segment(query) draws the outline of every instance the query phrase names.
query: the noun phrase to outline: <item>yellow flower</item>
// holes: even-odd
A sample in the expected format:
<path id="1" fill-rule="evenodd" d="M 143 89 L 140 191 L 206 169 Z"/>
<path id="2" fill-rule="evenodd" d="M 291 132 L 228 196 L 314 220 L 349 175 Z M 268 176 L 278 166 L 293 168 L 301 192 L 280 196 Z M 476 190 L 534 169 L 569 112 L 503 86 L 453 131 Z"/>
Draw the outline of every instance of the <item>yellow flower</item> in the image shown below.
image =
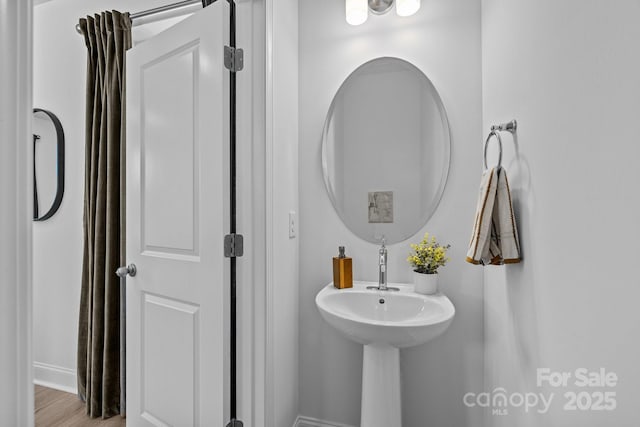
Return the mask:
<path id="1" fill-rule="evenodd" d="M 424 236 L 419 244 L 410 244 L 410 246 L 413 251 L 407 258 L 407 260 L 417 271 L 425 273 L 436 273 L 438 268 L 445 265 L 450 259 L 446 255 L 447 250 L 451 245 L 442 246 L 438 244 L 435 236 L 431 236 L 426 232 Z"/>

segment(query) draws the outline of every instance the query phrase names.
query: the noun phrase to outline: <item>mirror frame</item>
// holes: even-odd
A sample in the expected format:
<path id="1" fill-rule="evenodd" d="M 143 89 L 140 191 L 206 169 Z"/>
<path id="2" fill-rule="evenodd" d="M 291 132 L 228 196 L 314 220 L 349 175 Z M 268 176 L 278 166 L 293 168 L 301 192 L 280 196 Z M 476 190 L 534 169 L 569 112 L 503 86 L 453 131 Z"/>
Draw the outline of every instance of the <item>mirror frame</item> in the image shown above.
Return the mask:
<path id="1" fill-rule="evenodd" d="M 437 209 L 442 199 L 448 180 L 449 171 L 451 164 L 451 133 L 447 113 L 439 93 L 431 80 L 427 77 L 425 73 L 412 63 L 404 59 L 390 56 L 383 56 L 374 58 L 363 63 L 348 74 L 334 95 L 325 119 L 322 135 L 321 146 L 321 155 L 323 178 L 328 195 L 334 208 L 340 219 L 345 226 L 351 233 L 365 241 L 373 243 L 380 243 L 380 240 L 366 238 L 354 232 L 345 220 L 343 214 L 337 207 L 337 202 L 336 197 L 331 187 L 328 171 L 327 148 L 327 141 L 330 122 L 338 96 L 345 85 L 354 74 L 371 63 L 383 59 L 391 59 L 400 61 L 415 71 L 424 78 L 432 93 L 434 101 L 440 113 L 442 123 L 445 142 L 444 157 L 444 161 L 446 165 L 443 169 L 440 179 L 438 191 L 433 199 L 432 207 L 422 215 L 419 226 L 407 235 L 403 235 L 398 239 L 391 239 L 387 236 L 384 236 L 387 244 L 391 244 L 400 243 L 407 240 L 412 237 L 424 227 L 431 218 Z"/>
<path id="2" fill-rule="evenodd" d="M 57 141 L 57 183 L 56 194 L 52 206 L 43 216 L 39 217 L 36 215 L 37 209 L 37 190 L 35 176 L 36 178 L 36 145 L 34 140 L 33 163 L 34 187 L 33 185 L 34 197 L 33 221 L 44 221 L 52 217 L 58 210 L 62 202 L 64 193 L 65 159 L 65 139 L 62 124 L 55 114 L 47 110 L 39 108 L 33 108 L 33 114 L 40 112 L 48 116 L 55 128 Z M 37 137 L 34 133 L 34 139 Z"/>

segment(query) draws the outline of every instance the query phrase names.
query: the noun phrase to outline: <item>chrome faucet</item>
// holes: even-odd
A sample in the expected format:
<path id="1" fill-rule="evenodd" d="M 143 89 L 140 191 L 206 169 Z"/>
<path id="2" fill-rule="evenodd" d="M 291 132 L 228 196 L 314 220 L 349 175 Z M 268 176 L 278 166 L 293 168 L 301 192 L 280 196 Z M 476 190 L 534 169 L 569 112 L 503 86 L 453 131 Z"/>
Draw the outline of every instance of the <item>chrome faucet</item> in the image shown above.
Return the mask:
<path id="1" fill-rule="evenodd" d="M 378 286 L 368 286 L 367 289 L 374 289 L 380 291 L 397 291 L 400 289 L 393 287 L 387 287 L 387 255 L 386 240 L 383 235 L 382 240 L 382 244 L 379 250 L 378 255 L 379 259 L 378 263 L 379 267 L 379 282 Z"/>
<path id="2" fill-rule="evenodd" d="M 385 240 L 383 236 L 382 241 L 382 245 L 379 251 L 379 283 L 378 290 L 387 290 L 387 250 L 385 244 Z"/>

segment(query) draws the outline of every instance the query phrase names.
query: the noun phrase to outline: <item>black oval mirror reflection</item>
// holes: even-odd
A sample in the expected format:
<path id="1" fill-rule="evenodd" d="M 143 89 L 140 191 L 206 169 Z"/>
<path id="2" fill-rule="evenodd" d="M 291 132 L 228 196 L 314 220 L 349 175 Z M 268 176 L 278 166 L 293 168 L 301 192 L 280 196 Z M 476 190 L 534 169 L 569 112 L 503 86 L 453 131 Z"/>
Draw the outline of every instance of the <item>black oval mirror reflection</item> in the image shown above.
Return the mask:
<path id="1" fill-rule="evenodd" d="M 58 210 L 62 202 L 64 191 L 65 161 L 65 144 L 63 127 L 57 116 L 50 111 L 34 107 L 33 114 L 33 186 L 34 194 L 33 217 L 34 221 L 43 221 L 52 217 Z"/>

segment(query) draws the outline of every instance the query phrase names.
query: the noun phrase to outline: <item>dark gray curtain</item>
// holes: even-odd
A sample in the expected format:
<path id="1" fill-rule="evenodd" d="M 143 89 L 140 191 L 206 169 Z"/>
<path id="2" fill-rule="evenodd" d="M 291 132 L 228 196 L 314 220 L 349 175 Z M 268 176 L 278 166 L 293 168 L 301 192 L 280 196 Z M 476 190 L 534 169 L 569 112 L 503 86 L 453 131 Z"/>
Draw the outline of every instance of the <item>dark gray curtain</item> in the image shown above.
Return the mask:
<path id="1" fill-rule="evenodd" d="M 125 51 L 131 47 L 131 21 L 128 14 L 112 11 L 81 19 L 80 23 L 87 49 L 84 216 L 84 242 L 78 344 L 78 394 L 86 403 L 87 414 L 91 417 L 107 418 L 120 413 L 121 385 L 120 332 L 120 282 L 115 273 L 117 267 L 125 263 Z"/>

